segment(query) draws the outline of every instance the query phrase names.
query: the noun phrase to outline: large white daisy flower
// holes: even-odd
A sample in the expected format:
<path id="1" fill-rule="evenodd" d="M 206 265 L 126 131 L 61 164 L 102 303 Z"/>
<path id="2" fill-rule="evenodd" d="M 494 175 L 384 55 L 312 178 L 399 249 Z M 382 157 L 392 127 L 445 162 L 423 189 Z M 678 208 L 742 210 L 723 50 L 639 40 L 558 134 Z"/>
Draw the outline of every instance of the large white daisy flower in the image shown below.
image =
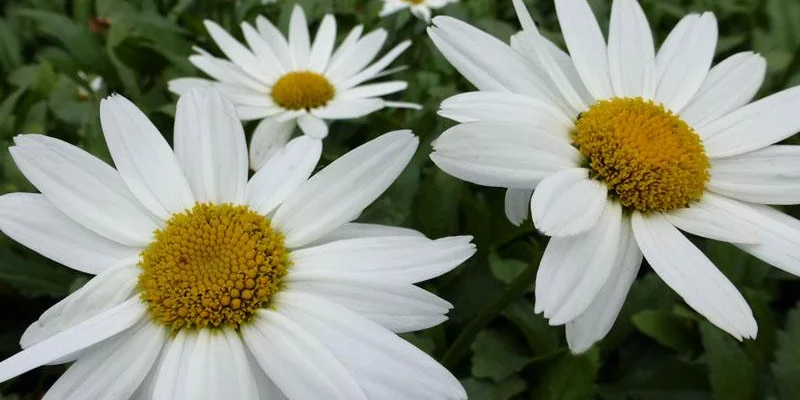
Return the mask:
<path id="1" fill-rule="evenodd" d="M 738 290 L 680 231 L 730 243 L 771 264 L 795 275 L 800 274 L 800 222 L 767 206 L 800 203 L 800 146 L 772 145 L 800 130 L 800 87 L 787 90 L 749 104 L 765 77 L 765 59 L 751 52 L 736 54 L 710 69 L 717 39 L 717 25 L 712 13 L 685 16 L 656 53 L 647 19 L 636 0 L 614 0 L 607 42 L 586 0 L 555 0 L 556 8 L 569 55 L 541 36 L 521 1 L 513 1 L 524 30 L 512 38 L 511 47 L 463 22 L 439 16 L 428 34 L 450 62 L 481 91 L 454 96 L 442 104 L 441 115 L 462 123 L 444 133 L 434 144 L 433 162 L 451 175 L 481 185 L 508 188 L 506 203 L 508 218 L 519 225 L 528 215 L 529 203 L 536 228 L 551 237 L 536 278 L 535 311 L 542 312 L 552 325 L 564 325 L 571 350 L 581 352 L 608 333 L 638 272 L 643 255 L 656 273 L 694 309 L 739 340 L 755 337 L 758 328 L 750 308 Z"/>
<path id="2" fill-rule="evenodd" d="M 243 45 L 217 24 L 207 20 L 205 25 L 212 38 L 229 60 L 218 58 L 199 48 L 194 49 L 199 53 L 188 58 L 194 65 L 213 79 L 182 78 L 169 81 L 170 90 L 180 95 L 192 89 L 212 86 L 220 90 L 233 101 L 242 120 L 261 120 L 252 135 L 250 146 L 250 161 L 252 169 L 257 169 L 278 149 L 286 143 L 297 125 L 308 136 L 319 139 L 326 138 L 329 129 L 324 120 L 335 120 L 359 118 L 386 107 L 419 108 L 416 104 L 388 101 L 380 97 L 401 91 L 407 87 L 407 82 L 398 80 L 375 83 L 366 82 L 394 73 L 399 69 L 386 69 L 392 62 L 411 45 L 409 41 L 403 41 L 373 63 L 387 38 L 387 31 L 379 29 L 362 36 L 363 27 L 359 25 L 354 28 L 335 51 L 336 21 L 333 15 L 325 15 L 312 45 L 304 12 L 300 6 L 295 6 L 291 16 L 288 40 L 272 23 L 262 16 L 257 17 L 255 28 L 245 21 L 241 25 L 243 34 L 249 48 Z"/>
<path id="3" fill-rule="evenodd" d="M 383 17 L 397 13 L 397 12 L 408 8 L 412 14 L 426 22 L 430 22 L 432 13 L 432 9 L 436 9 L 441 8 L 449 4 L 458 2 L 460 0 L 383 0 L 383 7 L 380 16 Z"/>
<path id="4" fill-rule="evenodd" d="M 414 230 L 350 222 L 399 176 L 417 147 L 417 138 L 407 131 L 392 132 L 355 149 L 311 177 L 322 143 L 306 136 L 291 141 L 249 180 L 245 137 L 233 105 L 214 91 L 205 93 L 192 92 L 180 98 L 177 109 L 174 152 L 144 114 L 122 96 L 111 96 L 101 104 L 101 122 L 117 170 L 82 150 L 57 139 L 39 135 L 18 136 L 11 151 L 16 164 L 42 194 L 13 193 L 0 197 L 0 227 L 7 235 L 50 259 L 95 276 L 83 287 L 51 308 L 25 332 L 20 342 L 24 350 L 0 363 L 0 383 L 44 364 L 74 362 L 46 394 L 45 399 L 370 399 L 466 399 L 458 380 L 430 357 L 393 333 L 428 328 L 444 321 L 451 304 L 413 285 L 451 270 L 475 252 L 468 236 L 430 240 Z"/>

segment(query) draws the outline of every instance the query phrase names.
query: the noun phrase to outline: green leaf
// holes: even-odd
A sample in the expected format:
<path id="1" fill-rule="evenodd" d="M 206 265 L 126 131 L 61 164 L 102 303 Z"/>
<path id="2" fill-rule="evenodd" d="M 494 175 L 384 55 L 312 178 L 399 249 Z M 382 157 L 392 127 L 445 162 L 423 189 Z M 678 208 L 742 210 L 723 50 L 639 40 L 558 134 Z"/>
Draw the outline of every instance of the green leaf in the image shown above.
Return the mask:
<path id="1" fill-rule="evenodd" d="M 702 340 L 706 353 L 707 362 L 709 367 L 709 377 L 715 398 L 721 400 L 751 399 L 755 398 L 756 384 L 756 372 L 753 364 L 741 347 L 732 337 L 707 322 L 703 322 L 700 326 Z"/>
<path id="2" fill-rule="evenodd" d="M 511 338 L 507 335 L 495 330 L 487 329 L 479 333 L 472 344 L 471 348 L 473 352 L 472 361 L 472 375 L 481 378 L 489 378 L 496 382 L 501 382 L 515 373 L 518 372 L 532 361 L 531 357 L 524 356 L 519 354 L 520 346 L 516 345 Z"/>
<path id="3" fill-rule="evenodd" d="M 771 367 L 772 375 L 773 375 L 778 398 L 782 400 L 791 400 L 800 399 L 800 304 L 789 312 L 786 319 L 786 325 L 784 329 L 778 333 L 778 343 L 775 353 L 775 359 Z"/>
<path id="4" fill-rule="evenodd" d="M 579 355 L 566 354 L 548 368 L 539 385 L 539 389 L 535 398 L 541 400 L 589 400 L 595 397 L 596 388 L 594 382 L 599 368 L 598 351 L 591 350 L 586 353 Z"/>
<path id="5" fill-rule="evenodd" d="M 15 32 L 6 19 L 0 18 L 0 64 L 6 72 L 14 69 L 18 67 L 22 64 L 22 57 L 21 48 L 18 35 Z"/>
<path id="6" fill-rule="evenodd" d="M 527 386 L 526 382 L 518 377 L 513 376 L 499 383 L 483 380 L 473 378 L 469 378 L 461 381 L 465 389 L 470 400 L 508 400 L 525 390 Z"/>
<path id="7" fill-rule="evenodd" d="M 691 321 L 667 311 L 657 310 L 648 310 L 637 313 L 633 316 L 632 321 L 634 325 L 639 331 L 652 338 L 663 345 L 681 352 L 688 352 L 695 348 L 694 336 Z"/>
<path id="8" fill-rule="evenodd" d="M 519 299 L 511 304 L 503 311 L 503 316 L 513 322 L 522 333 L 528 343 L 529 347 L 533 350 L 533 354 L 538 356 L 550 354 L 558 349 L 560 342 L 560 334 L 550 326 L 542 315 L 536 314 L 532 303 L 526 299 Z"/>
<path id="9" fill-rule="evenodd" d="M 503 259 L 493 250 L 489 255 L 489 266 L 495 278 L 502 282 L 507 284 L 511 282 L 523 272 L 528 266 L 525 262 L 513 259 Z"/>

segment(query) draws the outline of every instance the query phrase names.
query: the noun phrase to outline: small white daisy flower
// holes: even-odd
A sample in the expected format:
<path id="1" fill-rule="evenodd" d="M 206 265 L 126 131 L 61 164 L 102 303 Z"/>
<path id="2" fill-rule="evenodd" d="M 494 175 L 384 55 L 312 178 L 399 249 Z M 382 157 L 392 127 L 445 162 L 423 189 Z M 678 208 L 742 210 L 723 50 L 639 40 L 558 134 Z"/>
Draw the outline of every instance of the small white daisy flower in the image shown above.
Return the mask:
<path id="1" fill-rule="evenodd" d="M 48 310 L 22 335 L 23 351 L 0 363 L 0 383 L 44 364 L 74 362 L 45 395 L 45 399 L 365 399 L 467 399 L 459 381 L 429 356 L 394 334 L 434 326 L 445 320 L 450 304 L 413 284 L 448 272 L 475 252 L 468 236 L 430 240 L 414 230 L 350 222 L 395 180 L 412 156 L 419 140 L 408 131 L 390 132 L 351 151 L 310 178 L 322 143 L 305 135 L 289 142 L 249 180 L 245 137 L 233 105 L 215 91 L 182 95 L 177 105 L 174 152 L 145 115 L 126 99 L 114 95 L 101 103 L 101 123 L 116 169 L 73 145 L 42 135 L 18 135 L 11 150 L 15 163 L 42 194 L 17 193 L 0 196 L 0 228 L 10 237 L 45 256 L 74 269 L 95 275 L 86 285 Z"/>
<path id="2" fill-rule="evenodd" d="M 462 123 L 444 133 L 434 144 L 433 162 L 451 175 L 481 185 L 507 188 L 506 213 L 516 225 L 527 219 L 529 204 L 535 226 L 550 237 L 536 280 L 535 307 L 554 325 L 564 325 L 571 350 L 582 352 L 609 333 L 644 257 L 656 273 L 695 310 L 738 339 L 756 337 L 757 325 L 750 308 L 737 289 L 681 231 L 730 243 L 771 264 L 795 275 L 800 274 L 800 222 L 767 206 L 800 203 L 800 146 L 773 145 L 800 130 L 800 88 L 789 89 L 749 104 L 765 77 L 765 59 L 751 52 L 736 54 L 710 69 L 717 39 L 717 23 L 712 13 L 689 15 L 682 19 L 656 53 L 647 19 L 636 0 L 614 0 L 607 42 L 586 0 L 556 0 L 555 4 L 569 55 L 540 35 L 521 1 L 513 1 L 524 30 L 512 38 L 511 47 L 455 18 L 437 17 L 428 34 L 450 62 L 481 91 L 454 96 L 443 103 L 440 114 Z"/>
<path id="3" fill-rule="evenodd" d="M 383 7 L 380 16 L 383 17 L 393 14 L 405 9 L 409 9 L 413 15 L 429 23 L 431 19 L 432 10 L 441 8 L 449 4 L 458 2 L 460 0 L 383 0 Z"/>
<path id="4" fill-rule="evenodd" d="M 296 5 L 291 16 L 288 41 L 275 26 L 262 16 L 257 17 L 255 28 L 245 21 L 241 25 L 248 47 L 240 43 L 216 23 L 206 20 L 205 25 L 211 36 L 229 60 L 218 58 L 199 48 L 189 61 L 213 79 L 183 78 L 170 81 L 168 86 L 173 93 L 182 94 L 192 89 L 210 86 L 217 88 L 233 101 L 242 120 L 261 120 L 252 136 L 250 146 L 250 161 L 252 169 L 258 169 L 272 153 L 284 145 L 298 125 L 305 134 L 318 139 L 326 138 L 329 126 L 323 121 L 359 118 L 386 107 L 419 108 L 416 104 L 387 101 L 380 97 L 405 90 L 407 83 L 399 80 L 374 83 L 367 82 L 393 73 L 400 69 L 386 69 L 410 45 L 410 41 L 403 41 L 373 63 L 387 38 L 387 31 L 379 29 L 362 36 L 363 27 L 359 25 L 350 32 L 335 51 L 336 21 L 333 15 L 325 15 L 312 45 L 304 11 Z"/>

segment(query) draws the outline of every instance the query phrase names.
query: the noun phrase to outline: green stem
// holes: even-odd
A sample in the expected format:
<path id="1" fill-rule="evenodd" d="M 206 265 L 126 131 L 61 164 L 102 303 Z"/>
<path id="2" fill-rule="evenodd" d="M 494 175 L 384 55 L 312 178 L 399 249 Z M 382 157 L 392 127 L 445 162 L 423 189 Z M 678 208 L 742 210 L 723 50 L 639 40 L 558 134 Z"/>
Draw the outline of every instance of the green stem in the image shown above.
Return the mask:
<path id="1" fill-rule="evenodd" d="M 494 301 L 479 314 L 468 323 L 445 353 L 441 361 L 445 367 L 451 369 L 467 355 L 471 344 L 477 334 L 496 317 L 513 301 L 522 295 L 531 284 L 538 269 L 538 257 L 536 257 L 524 272 L 514 279 Z"/>

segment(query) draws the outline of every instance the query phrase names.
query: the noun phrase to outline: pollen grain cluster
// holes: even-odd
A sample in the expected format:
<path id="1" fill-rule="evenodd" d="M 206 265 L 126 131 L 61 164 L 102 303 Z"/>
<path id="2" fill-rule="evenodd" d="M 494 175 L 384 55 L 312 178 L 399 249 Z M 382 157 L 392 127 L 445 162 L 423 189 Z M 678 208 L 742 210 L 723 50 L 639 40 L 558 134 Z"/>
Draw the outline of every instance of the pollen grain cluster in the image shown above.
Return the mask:
<path id="1" fill-rule="evenodd" d="M 271 94 L 274 102 L 285 109 L 294 110 L 308 110 L 324 106 L 335 96 L 335 89 L 328 79 L 319 73 L 308 71 L 296 71 L 285 74 L 276 82 L 272 88 Z"/>
<path id="2" fill-rule="evenodd" d="M 142 270 L 138 283 L 141 298 L 146 302 L 153 320 L 175 330 L 227 326 L 237 328 L 258 309 L 267 305 L 270 299 L 280 288 L 281 280 L 288 271 L 288 252 L 283 243 L 282 235 L 271 228 L 269 220 L 243 206 L 198 204 L 191 209 L 173 216 L 163 229 L 156 231 L 154 241 L 141 253 L 140 266 Z"/>
<path id="3" fill-rule="evenodd" d="M 670 210 L 685 207 L 700 199 L 709 178 L 710 163 L 706 155 L 700 138 L 688 124 L 662 106 L 639 98 L 616 98 L 596 103 L 577 120 L 573 143 L 587 159 L 594 178 L 602 181 L 608 186 L 610 194 L 618 199 L 623 206 L 645 212 Z"/>

